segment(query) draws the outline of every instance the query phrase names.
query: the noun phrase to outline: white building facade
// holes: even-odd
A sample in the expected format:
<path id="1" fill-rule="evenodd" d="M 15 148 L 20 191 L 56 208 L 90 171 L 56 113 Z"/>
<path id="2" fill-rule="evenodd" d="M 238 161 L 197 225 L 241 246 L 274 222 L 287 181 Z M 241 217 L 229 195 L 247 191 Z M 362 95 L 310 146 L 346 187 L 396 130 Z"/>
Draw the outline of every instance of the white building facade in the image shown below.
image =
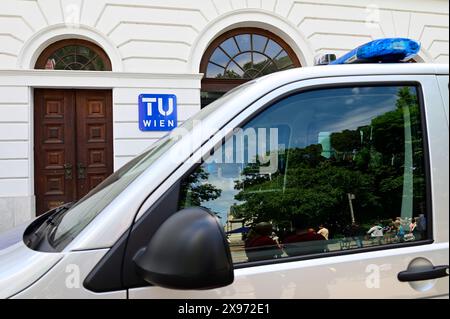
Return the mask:
<path id="1" fill-rule="evenodd" d="M 108 174 L 124 165 L 166 133 L 140 131 L 138 120 L 138 97 L 142 94 L 175 94 L 178 102 L 178 123 L 183 122 L 201 109 L 203 96 L 205 103 L 228 89 L 264 73 L 290 67 L 311 66 L 316 55 L 327 52 L 340 55 L 370 40 L 385 37 L 409 37 L 420 41 L 423 47 L 417 62 L 449 63 L 449 0 L 199 0 L 0 0 L 0 232 L 30 220 L 46 209 L 80 197 Z M 72 58 L 58 57 L 58 49 L 70 47 L 77 52 Z M 239 52 L 233 56 L 231 47 L 225 48 L 229 39 L 235 40 L 232 45 Z M 245 40 L 248 34 L 250 42 L 247 54 L 240 40 Z M 273 62 L 263 72 L 256 64 Z M 215 56 L 217 50 L 229 60 Z M 279 53 L 271 55 L 270 48 Z"/>

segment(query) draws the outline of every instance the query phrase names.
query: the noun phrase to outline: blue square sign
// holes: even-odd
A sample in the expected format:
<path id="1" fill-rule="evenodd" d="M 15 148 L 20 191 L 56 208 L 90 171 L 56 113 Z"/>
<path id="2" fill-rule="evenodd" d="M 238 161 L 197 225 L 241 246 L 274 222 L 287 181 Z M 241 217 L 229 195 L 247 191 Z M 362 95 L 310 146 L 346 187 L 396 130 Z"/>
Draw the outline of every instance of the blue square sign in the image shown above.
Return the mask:
<path id="1" fill-rule="evenodd" d="M 141 94 L 139 97 L 139 129 L 142 131 L 171 131 L 177 127 L 177 99 L 175 95 L 149 94 Z"/>

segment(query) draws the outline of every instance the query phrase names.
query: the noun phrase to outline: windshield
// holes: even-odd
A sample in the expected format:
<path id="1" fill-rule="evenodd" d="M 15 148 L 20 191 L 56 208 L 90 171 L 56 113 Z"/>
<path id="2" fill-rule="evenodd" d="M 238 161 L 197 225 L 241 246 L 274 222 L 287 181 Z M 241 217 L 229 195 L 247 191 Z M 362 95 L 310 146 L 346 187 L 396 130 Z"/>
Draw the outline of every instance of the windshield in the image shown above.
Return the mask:
<path id="1" fill-rule="evenodd" d="M 62 250 L 107 206 L 129 185 L 167 151 L 179 140 L 179 135 L 176 130 L 183 129 L 188 131 L 192 130 L 195 122 L 203 120 L 222 106 L 227 101 L 232 98 L 254 82 L 250 82 L 241 86 L 209 105 L 183 124 L 171 134 L 168 134 L 153 145 L 146 151 L 132 160 L 104 181 L 78 202 L 60 216 L 47 236 L 50 245 L 56 250 Z"/>

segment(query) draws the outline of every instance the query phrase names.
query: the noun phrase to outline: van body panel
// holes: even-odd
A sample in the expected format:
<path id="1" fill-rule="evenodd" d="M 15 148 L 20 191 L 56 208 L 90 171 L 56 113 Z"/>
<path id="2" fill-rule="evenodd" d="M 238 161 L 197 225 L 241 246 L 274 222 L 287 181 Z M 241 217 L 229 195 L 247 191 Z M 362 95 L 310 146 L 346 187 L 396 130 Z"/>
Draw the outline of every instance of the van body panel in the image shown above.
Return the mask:
<path id="1" fill-rule="evenodd" d="M 46 253 L 34 251 L 28 248 L 22 241 L 0 251 L 0 298 L 8 298 L 14 295 L 41 280 L 43 276 L 59 262 L 62 258 L 64 254 L 56 253 Z M 41 295 L 39 292 L 37 295 Z"/>
<path id="2" fill-rule="evenodd" d="M 108 249 L 65 253 L 64 256 L 56 266 L 55 266 L 34 284 L 13 297 L 15 299 L 28 299 L 36 297 L 50 299 L 126 299 L 126 291 L 117 291 L 105 293 L 95 293 L 88 290 L 83 286 L 83 281 L 92 269 L 102 258 L 107 253 Z"/>
<path id="3" fill-rule="evenodd" d="M 420 260 L 428 262 L 436 266 L 449 265 L 449 241 L 448 109 L 448 66 L 424 64 L 388 64 L 384 65 L 353 65 L 306 68 L 282 72 L 258 79 L 237 95 L 225 97 L 222 105 L 213 112 L 206 113 L 201 125 L 220 131 L 198 133 L 193 130 L 184 135 L 183 139 L 173 144 L 166 154 L 160 157 L 105 207 L 61 252 L 45 253 L 30 250 L 18 236 L 14 237 L 14 242 L 5 249 L 0 251 L 0 297 L 27 298 L 136 298 L 185 298 L 233 298 L 252 299 L 291 298 L 438 298 L 448 295 L 449 277 L 419 282 L 405 283 L 398 281 L 398 275 Z M 382 246 L 373 249 L 293 261 L 276 262 L 255 266 L 240 266 L 235 269 L 235 280 L 233 284 L 224 288 L 202 291 L 178 291 L 154 287 L 146 287 L 99 293 L 90 292 L 82 283 L 96 266 L 101 263 L 110 250 L 153 205 L 178 181 L 226 137 L 255 114 L 281 97 L 297 92 L 318 88 L 369 84 L 388 85 L 404 83 L 417 84 L 420 88 L 424 103 L 428 152 L 429 172 L 432 207 L 432 234 L 427 241 L 403 247 L 388 249 Z"/>

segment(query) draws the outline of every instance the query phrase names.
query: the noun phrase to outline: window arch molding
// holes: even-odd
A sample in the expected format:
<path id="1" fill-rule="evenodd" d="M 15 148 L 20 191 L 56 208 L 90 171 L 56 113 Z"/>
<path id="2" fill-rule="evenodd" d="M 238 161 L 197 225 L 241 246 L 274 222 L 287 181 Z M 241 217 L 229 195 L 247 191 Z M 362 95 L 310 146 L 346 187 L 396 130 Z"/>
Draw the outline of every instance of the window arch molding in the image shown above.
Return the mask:
<path id="1" fill-rule="evenodd" d="M 59 24 L 55 25 L 52 25 L 39 30 L 26 40 L 21 49 L 16 62 L 16 66 L 18 69 L 29 70 L 35 69 L 36 61 L 43 51 L 51 44 L 61 40 L 74 39 L 80 39 L 89 41 L 101 47 L 107 54 L 112 64 L 112 68 L 113 72 L 124 72 L 124 67 L 122 57 L 119 49 L 116 44 L 112 42 L 110 38 L 106 37 L 105 35 L 94 28 L 83 24 L 78 25 L 76 28 L 65 24 Z"/>
<path id="2" fill-rule="evenodd" d="M 253 8 L 246 8 L 227 12 L 213 19 L 199 34 L 194 41 L 189 54 L 188 63 L 188 70 L 193 74 L 197 74 L 200 68 L 200 64 L 205 52 L 212 42 L 212 41 L 225 32 L 234 29 L 244 27 L 254 27 L 268 30 L 282 37 L 294 50 L 301 62 L 302 66 L 306 66 L 312 64 L 316 54 L 309 41 L 301 28 L 299 29 L 296 24 L 275 12 Z"/>
<path id="3" fill-rule="evenodd" d="M 112 71 L 112 64 L 110 59 L 106 52 L 100 47 L 94 43 L 83 39 L 65 39 L 53 43 L 46 47 L 39 56 L 35 64 L 35 69 L 48 69 L 71 70 L 109 71 Z"/>
<path id="4" fill-rule="evenodd" d="M 200 73 L 205 74 L 202 83 L 202 95 L 204 96 L 213 91 L 216 97 L 244 83 L 264 75 L 290 68 L 294 68 L 302 66 L 299 58 L 289 44 L 279 36 L 265 29 L 253 27 L 244 27 L 230 30 L 217 37 L 207 48 L 202 58 L 200 65 Z M 204 106 L 216 98 L 209 97 L 205 97 L 202 102 L 202 106 Z"/>

